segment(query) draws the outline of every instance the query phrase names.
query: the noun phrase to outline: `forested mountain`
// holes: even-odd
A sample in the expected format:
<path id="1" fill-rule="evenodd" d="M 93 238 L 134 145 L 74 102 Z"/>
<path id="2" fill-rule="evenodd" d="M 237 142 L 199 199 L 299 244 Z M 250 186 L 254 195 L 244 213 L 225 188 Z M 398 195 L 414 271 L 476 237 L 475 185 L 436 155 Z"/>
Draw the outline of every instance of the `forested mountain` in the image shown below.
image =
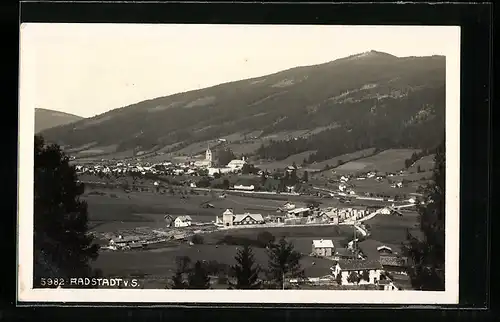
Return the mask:
<path id="1" fill-rule="evenodd" d="M 296 138 L 286 141 L 269 141 L 258 150 L 259 156 L 278 159 L 306 150 L 317 150 L 310 161 L 320 160 L 337 155 L 369 147 L 387 148 L 394 147 L 432 148 L 439 143 L 444 133 L 445 91 L 445 56 L 399 58 L 385 53 L 371 51 L 318 65 L 294 68 L 258 78 L 227 83 L 208 88 L 153 99 L 110 111 L 95 117 L 47 130 L 42 133 L 46 139 L 70 148 L 97 146 L 112 147 L 113 152 L 135 149 L 157 149 L 179 142 L 185 144 L 214 139 L 234 133 L 249 133 L 259 130 L 260 137 L 273 133 L 301 130 L 310 130 L 305 138 Z"/>
<path id="2" fill-rule="evenodd" d="M 75 122 L 84 118 L 76 115 L 46 109 L 36 108 L 35 111 L 35 133 L 51 128 L 58 126 L 67 124 Z"/>

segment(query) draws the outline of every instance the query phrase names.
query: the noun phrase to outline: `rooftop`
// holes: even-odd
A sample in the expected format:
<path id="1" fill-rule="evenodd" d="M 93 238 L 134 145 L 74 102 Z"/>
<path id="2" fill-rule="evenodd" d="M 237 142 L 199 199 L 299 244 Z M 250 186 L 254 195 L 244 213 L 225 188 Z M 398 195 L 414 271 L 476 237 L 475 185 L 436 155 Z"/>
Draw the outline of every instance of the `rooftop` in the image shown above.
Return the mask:
<path id="1" fill-rule="evenodd" d="M 177 220 L 178 219 L 181 221 L 192 221 L 191 217 L 188 215 L 184 216 L 179 216 L 175 219 Z"/>
<path id="2" fill-rule="evenodd" d="M 241 214 L 235 215 L 233 222 L 238 222 L 242 221 L 246 218 L 249 217 L 256 221 L 260 222 L 264 220 L 261 214 L 253 214 L 247 213 L 245 214 Z"/>
<path id="3" fill-rule="evenodd" d="M 405 259 L 398 256 L 390 255 L 381 255 L 379 260 L 381 264 L 381 265 L 388 266 L 393 266 L 404 267 L 405 265 Z"/>
<path id="4" fill-rule="evenodd" d="M 315 248 L 334 248 L 334 245 L 332 240 L 326 240 L 320 239 L 322 240 L 313 240 L 313 244 Z"/>
<path id="5" fill-rule="evenodd" d="M 339 263 L 341 270 L 346 271 L 359 270 L 378 269 L 382 269 L 382 266 L 379 261 L 373 260 L 340 260 Z"/>

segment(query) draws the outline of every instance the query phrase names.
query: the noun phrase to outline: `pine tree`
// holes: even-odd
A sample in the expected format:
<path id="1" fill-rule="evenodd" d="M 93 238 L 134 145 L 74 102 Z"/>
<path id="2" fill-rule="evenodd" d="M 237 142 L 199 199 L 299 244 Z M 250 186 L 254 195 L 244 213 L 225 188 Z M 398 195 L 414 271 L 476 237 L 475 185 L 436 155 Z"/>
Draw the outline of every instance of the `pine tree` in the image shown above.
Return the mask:
<path id="1" fill-rule="evenodd" d="M 42 136 L 35 136 L 34 155 L 34 270 L 34 287 L 39 286 L 40 278 L 54 276 L 60 277 L 79 276 L 94 276 L 89 262 L 97 258 L 98 246 L 92 243 L 93 239 L 88 233 L 88 221 L 87 204 L 79 199 L 80 195 L 84 192 L 84 185 L 78 182 L 75 168 L 69 164 L 69 158 L 63 153 L 58 145 L 46 145 Z"/>
<path id="2" fill-rule="evenodd" d="M 281 287 L 279 288 L 284 288 L 284 277 L 297 277 L 301 278 L 305 275 L 300 263 L 301 254 L 295 250 L 293 244 L 288 242 L 282 237 L 277 244 L 271 245 L 267 252 L 269 260 L 268 265 L 268 270 L 271 280 Z"/>
<path id="3" fill-rule="evenodd" d="M 244 245 L 242 249 L 238 250 L 235 259 L 237 263 L 236 265 L 232 266 L 232 270 L 236 279 L 236 284 L 232 286 L 237 289 L 259 289 L 261 284 L 258 279 L 259 277 L 260 267 L 256 265 L 252 248 L 248 245 Z"/>
<path id="4" fill-rule="evenodd" d="M 200 261 L 197 261 L 194 266 L 188 277 L 188 284 L 190 289 L 208 289 L 210 286 L 210 280 L 208 275 L 205 269 Z"/>
<path id="5" fill-rule="evenodd" d="M 426 202 L 424 206 L 419 206 L 420 222 L 420 228 L 423 233 L 423 239 L 419 239 L 407 232 L 408 239 L 404 248 L 404 251 L 411 261 L 408 273 L 412 281 L 412 285 L 416 289 L 428 291 L 440 291 L 444 290 L 445 251 L 445 143 L 443 141 L 436 151 L 435 158 L 435 164 L 432 182 L 423 188 L 424 195 L 426 196 Z"/>

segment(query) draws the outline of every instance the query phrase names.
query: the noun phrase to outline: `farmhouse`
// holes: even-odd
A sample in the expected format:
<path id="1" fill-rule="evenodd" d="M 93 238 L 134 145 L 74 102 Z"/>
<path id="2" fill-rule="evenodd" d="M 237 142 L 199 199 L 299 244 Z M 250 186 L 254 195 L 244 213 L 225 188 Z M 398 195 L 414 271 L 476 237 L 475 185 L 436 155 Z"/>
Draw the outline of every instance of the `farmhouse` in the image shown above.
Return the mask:
<path id="1" fill-rule="evenodd" d="M 312 245 L 312 254 L 315 255 L 319 256 L 328 257 L 332 256 L 333 253 L 335 248 L 332 240 L 326 240 L 320 239 L 322 240 L 313 240 Z"/>
<path id="2" fill-rule="evenodd" d="M 178 228 L 181 227 L 186 227 L 191 226 L 192 222 L 192 220 L 190 216 L 180 216 L 176 218 L 174 222 L 174 227 Z"/>
<path id="3" fill-rule="evenodd" d="M 231 209 L 227 209 L 222 215 L 222 223 L 224 226 L 243 225 L 247 225 L 262 224 L 264 223 L 264 219 L 261 214 L 252 214 L 248 213 L 242 214 L 235 214 Z"/>
<path id="4" fill-rule="evenodd" d="M 341 285 L 375 284 L 380 280 L 380 276 L 382 269 L 380 262 L 371 260 L 347 260 L 345 261 L 339 261 L 336 265 L 331 268 L 332 274 L 336 279 L 340 275 L 340 279 Z"/>
<path id="5" fill-rule="evenodd" d="M 233 220 L 233 225 L 248 225 L 263 224 L 264 220 L 261 214 L 256 214 L 244 213 L 246 214 L 235 215 L 234 219 Z"/>

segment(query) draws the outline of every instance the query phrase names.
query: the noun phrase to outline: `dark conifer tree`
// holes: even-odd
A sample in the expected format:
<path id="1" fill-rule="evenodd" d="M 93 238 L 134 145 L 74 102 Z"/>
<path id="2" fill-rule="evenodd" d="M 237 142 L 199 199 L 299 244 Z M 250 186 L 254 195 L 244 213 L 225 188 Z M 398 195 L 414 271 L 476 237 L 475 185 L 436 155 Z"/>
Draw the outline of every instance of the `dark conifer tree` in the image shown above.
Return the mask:
<path id="1" fill-rule="evenodd" d="M 304 277 L 304 272 L 300 264 L 301 254 L 295 250 L 293 244 L 288 242 L 283 238 L 281 238 L 278 243 L 270 246 L 267 252 L 269 260 L 268 265 L 269 278 L 280 288 L 284 288 L 285 281 L 284 279 L 288 277 L 295 277 L 300 278 Z"/>
<path id="2" fill-rule="evenodd" d="M 79 199 L 84 190 L 83 184 L 79 183 L 74 166 L 69 164 L 69 158 L 63 153 L 58 145 L 46 145 L 42 136 L 35 136 L 34 153 L 34 277 L 34 287 L 39 286 L 42 277 L 82 277 L 93 276 L 93 272 L 90 266 L 90 261 L 97 258 L 98 245 L 93 244 L 93 238 L 88 232 L 88 221 L 87 204 Z"/>
<path id="3" fill-rule="evenodd" d="M 206 270 L 200 261 L 197 261 L 189 274 L 188 279 L 188 284 L 190 289 L 208 289 L 210 286 L 210 280 Z"/>
<path id="4" fill-rule="evenodd" d="M 232 286 L 236 289 L 260 289 L 260 284 L 259 277 L 260 267 L 255 264 L 255 260 L 252 248 L 248 245 L 244 245 L 242 249 L 238 250 L 237 254 L 235 257 L 237 264 L 232 267 L 233 274 L 236 278 L 236 283 Z"/>

